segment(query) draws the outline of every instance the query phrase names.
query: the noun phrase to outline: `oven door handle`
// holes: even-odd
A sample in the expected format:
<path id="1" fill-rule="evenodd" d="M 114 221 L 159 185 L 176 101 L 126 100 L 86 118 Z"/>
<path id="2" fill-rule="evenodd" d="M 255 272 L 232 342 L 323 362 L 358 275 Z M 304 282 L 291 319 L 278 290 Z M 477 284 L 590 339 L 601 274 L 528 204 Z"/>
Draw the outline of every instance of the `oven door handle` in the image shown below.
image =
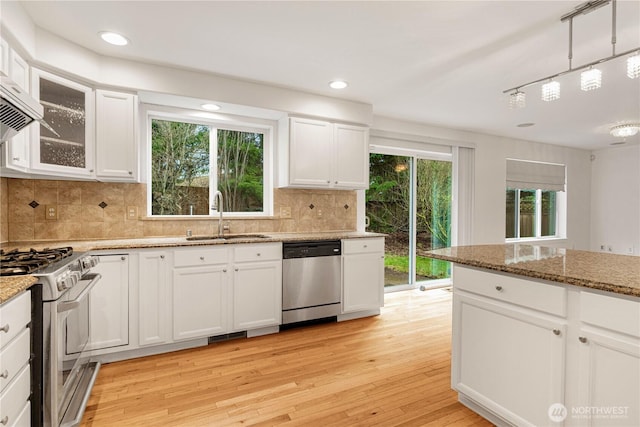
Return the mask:
<path id="1" fill-rule="evenodd" d="M 72 310 L 78 307 L 82 301 L 92 289 L 95 285 L 101 278 L 101 274 L 97 273 L 84 275 L 82 280 L 91 280 L 89 284 L 85 288 L 77 297 L 77 298 L 71 301 L 62 302 L 57 305 L 57 312 L 60 313 Z"/>

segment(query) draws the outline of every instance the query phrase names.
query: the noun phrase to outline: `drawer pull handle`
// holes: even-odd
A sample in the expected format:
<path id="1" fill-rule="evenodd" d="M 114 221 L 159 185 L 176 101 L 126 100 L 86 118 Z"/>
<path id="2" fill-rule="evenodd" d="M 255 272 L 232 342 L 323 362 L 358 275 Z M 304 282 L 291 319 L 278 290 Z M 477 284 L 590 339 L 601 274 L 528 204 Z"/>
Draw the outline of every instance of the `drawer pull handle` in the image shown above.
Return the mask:
<path id="1" fill-rule="evenodd" d="M 201 256 L 199 257 L 201 261 L 204 261 L 205 260 L 204 256 Z"/>
<path id="2" fill-rule="evenodd" d="M 0 331 L 7 333 L 8 333 L 10 329 L 10 325 L 8 324 L 7 324 L 2 327 L 0 327 Z"/>
<path id="3" fill-rule="evenodd" d="M 8 370 L 6 369 L 0 374 L 0 378 L 4 378 L 4 379 L 8 378 L 9 374 Z"/>
<path id="4" fill-rule="evenodd" d="M 260 257 L 261 255 L 261 253 L 257 253 L 257 256 Z"/>
<path id="5" fill-rule="evenodd" d="M 562 332 L 558 329 L 553 329 L 553 333 L 557 336 L 559 336 L 561 333 Z"/>
<path id="6" fill-rule="evenodd" d="M 578 339 L 581 343 L 585 343 L 587 342 L 587 338 L 582 336 L 578 337 Z"/>
<path id="7" fill-rule="evenodd" d="M 123 261 L 127 260 L 126 259 L 126 257 L 122 256 L 121 259 Z"/>
<path id="8" fill-rule="evenodd" d="M 164 255 L 160 255 L 160 259 L 164 259 L 166 257 Z"/>
<path id="9" fill-rule="evenodd" d="M 239 268 L 236 267 L 235 270 L 237 273 L 239 270 Z"/>
<path id="10" fill-rule="evenodd" d="M 498 285 L 499 286 L 495 286 L 495 289 L 500 292 L 503 290 L 503 287 Z"/>
<path id="11" fill-rule="evenodd" d="M 227 272 L 227 269 L 225 269 L 221 270 L 225 273 Z"/>
<path id="12" fill-rule="evenodd" d="M 7 425 L 9 420 L 8 416 L 5 416 L 0 420 L 0 424 Z"/>

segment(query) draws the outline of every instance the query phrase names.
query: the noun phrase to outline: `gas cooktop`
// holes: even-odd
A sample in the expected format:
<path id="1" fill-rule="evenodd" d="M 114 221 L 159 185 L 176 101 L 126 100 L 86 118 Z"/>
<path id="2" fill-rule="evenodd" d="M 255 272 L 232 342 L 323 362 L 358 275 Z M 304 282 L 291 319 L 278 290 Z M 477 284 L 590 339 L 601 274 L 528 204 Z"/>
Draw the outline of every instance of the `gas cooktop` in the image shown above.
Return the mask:
<path id="1" fill-rule="evenodd" d="M 62 247 L 60 248 L 46 248 L 42 250 L 31 249 L 28 251 L 19 251 L 16 249 L 6 252 L 0 249 L 0 275 L 5 276 L 22 275 L 36 273 L 60 261 L 73 255 L 73 248 L 69 247 Z"/>

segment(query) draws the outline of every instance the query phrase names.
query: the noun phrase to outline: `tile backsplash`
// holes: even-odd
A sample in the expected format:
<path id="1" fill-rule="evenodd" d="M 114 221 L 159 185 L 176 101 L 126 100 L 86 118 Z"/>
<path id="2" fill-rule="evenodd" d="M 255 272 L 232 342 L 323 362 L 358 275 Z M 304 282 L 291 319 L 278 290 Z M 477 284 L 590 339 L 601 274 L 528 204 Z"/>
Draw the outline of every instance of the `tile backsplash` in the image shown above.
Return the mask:
<path id="1" fill-rule="evenodd" d="M 217 219 L 146 218 L 147 197 L 145 184 L 107 183 L 76 181 L 0 178 L 0 242 L 15 241 L 96 239 L 111 238 L 132 238 L 185 235 L 188 228 L 195 235 L 217 233 Z M 234 218 L 225 218 L 225 223 L 229 223 L 231 233 L 273 232 L 297 232 L 356 230 L 356 191 L 325 190 L 274 189 L 274 215 L 270 217 Z"/>

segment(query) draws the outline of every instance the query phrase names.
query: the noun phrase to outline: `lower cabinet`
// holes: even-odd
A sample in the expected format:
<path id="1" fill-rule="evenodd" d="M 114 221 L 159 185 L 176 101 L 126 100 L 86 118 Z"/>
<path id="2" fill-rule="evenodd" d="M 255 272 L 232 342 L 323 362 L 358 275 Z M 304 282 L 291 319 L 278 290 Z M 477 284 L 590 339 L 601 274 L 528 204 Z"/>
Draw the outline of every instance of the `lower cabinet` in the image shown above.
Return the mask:
<path id="1" fill-rule="evenodd" d="M 469 296 L 456 295 L 454 300 L 457 332 L 455 339 L 456 360 L 462 362 L 453 366 L 452 379 L 455 388 L 478 403 L 499 414 L 516 425 L 547 425 L 549 421 L 547 410 L 554 403 L 563 402 L 564 366 L 565 361 L 564 326 L 561 321 L 524 311 L 516 306 Z"/>
<path id="2" fill-rule="evenodd" d="M 169 251 L 139 251 L 138 256 L 138 345 L 142 346 L 164 344 L 171 341 L 171 308 L 170 269 L 168 265 Z"/>
<path id="3" fill-rule="evenodd" d="M 452 342 L 452 387 L 459 392 L 460 400 L 498 424 L 521 426 L 561 425 L 568 426 L 640 426 L 640 300 L 611 293 L 592 291 L 556 283 L 532 280 L 455 265 L 453 277 L 454 282 Z"/>
<path id="4" fill-rule="evenodd" d="M 129 344 L 129 255 L 114 254 L 116 255 L 100 255 L 98 265 L 92 268 L 92 272 L 101 274 L 102 278 L 91 291 L 89 299 L 90 311 L 90 340 L 87 346 L 87 350 L 97 350 L 120 346 Z"/>
<path id="5" fill-rule="evenodd" d="M 239 331 L 280 325 L 282 317 L 282 244 L 237 245 L 234 249 L 234 258 L 232 296 L 233 302 L 233 331 Z"/>
<path id="6" fill-rule="evenodd" d="M 383 305 L 384 285 L 384 238 L 368 238 L 366 239 L 351 239 L 342 241 L 342 280 L 343 284 L 342 295 L 342 313 L 350 313 L 354 312 L 379 309 Z"/>

